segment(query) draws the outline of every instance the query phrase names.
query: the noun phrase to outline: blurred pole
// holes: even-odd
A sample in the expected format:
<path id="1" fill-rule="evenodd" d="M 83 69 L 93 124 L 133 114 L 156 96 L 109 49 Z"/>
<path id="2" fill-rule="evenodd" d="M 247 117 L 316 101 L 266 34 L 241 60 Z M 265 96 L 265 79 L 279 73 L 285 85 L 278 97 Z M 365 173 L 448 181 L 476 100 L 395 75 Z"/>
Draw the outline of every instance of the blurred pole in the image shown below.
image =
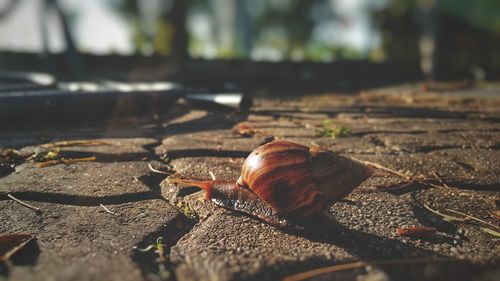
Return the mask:
<path id="1" fill-rule="evenodd" d="M 174 34 L 172 40 L 172 56 L 176 59 L 180 60 L 184 60 L 188 58 L 188 35 L 186 26 L 187 10 L 190 0 L 173 0 L 173 7 L 169 12 L 167 16 L 171 21 L 174 27 Z"/>
<path id="2" fill-rule="evenodd" d="M 437 0 L 417 0 L 417 19 L 420 30 L 419 46 L 420 58 L 420 63 L 421 69 L 427 79 L 435 80 L 438 73 L 437 65 L 438 55 L 437 49 L 438 37 L 437 7 Z"/>
<path id="3" fill-rule="evenodd" d="M 45 72 L 55 75 L 56 69 L 54 62 L 50 57 L 49 48 L 49 41 L 48 43 L 49 33 L 48 26 L 46 17 L 48 12 L 48 5 L 46 1 L 38 3 L 41 7 L 38 12 L 40 12 L 38 16 L 42 42 L 43 49 L 40 55 L 42 63 L 42 66 Z"/>
<path id="4" fill-rule="evenodd" d="M 45 3 L 46 4 L 45 15 L 47 15 L 47 11 L 49 8 L 53 8 L 59 18 L 60 22 L 63 32 L 63 37 L 66 45 L 65 56 L 71 73 L 72 79 L 78 80 L 83 78 L 84 72 L 82 62 L 77 52 L 74 40 L 72 36 L 66 16 L 63 12 L 58 3 L 57 0 L 46 0 Z M 48 27 L 48 18 L 45 17 L 44 24 Z M 46 33 L 51 31 L 45 30 Z"/>
<path id="5" fill-rule="evenodd" d="M 237 44 L 236 48 L 238 52 L 244 56 L 244 58 L 249 59 L 251 50 L 252 50 L 253 36 L 252 24 L 249 17 L 248 10 L 246 4 L 249 4 L 244 0 L 237 0 L 236 7 L 235 19 L 236 25 L 236 40 Z"/>

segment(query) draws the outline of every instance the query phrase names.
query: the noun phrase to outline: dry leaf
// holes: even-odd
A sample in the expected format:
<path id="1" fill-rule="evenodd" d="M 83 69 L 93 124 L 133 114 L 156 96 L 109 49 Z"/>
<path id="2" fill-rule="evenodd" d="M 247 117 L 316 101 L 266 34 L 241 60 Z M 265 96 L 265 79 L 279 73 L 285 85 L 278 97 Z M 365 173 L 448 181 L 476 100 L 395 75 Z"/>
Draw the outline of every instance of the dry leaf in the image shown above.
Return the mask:
<path id="1" fill-rule="evenodd" d="M 240 123 L 236 125 L 232 128 L 232 129 L 234 133 L 244 137 L 251 137 L 257 133 L 257 130 L 256 130 L 251 126 L 245 123 Z"/>
<path id="2" fill-rule="evenodd" d="M 18 251 L 27 245 L 30 241 L 34 239 L 34 237 L 30 235 L 26 234 L 14 234 L 10 235 L 6 235 L 0 236 L 0 263 L 7 260 Z"/>
<path id="3" fill-rule="evenodd" d="M 492 217 L 498 220 L 500 220 L 500 210 L 493 210 L 495 211 L 491 211 L 491 213 Z"/>
<path id="4" fill-rule="evenodd" d="M 415 238 L 426 238 L 431 237 L 436 234 L 437 229 L 432 227 L 426 227 L 412 226 L 414 227 L 401 228 L 397 229 L 397 234 L 401 236 L 405 236 Z"/>

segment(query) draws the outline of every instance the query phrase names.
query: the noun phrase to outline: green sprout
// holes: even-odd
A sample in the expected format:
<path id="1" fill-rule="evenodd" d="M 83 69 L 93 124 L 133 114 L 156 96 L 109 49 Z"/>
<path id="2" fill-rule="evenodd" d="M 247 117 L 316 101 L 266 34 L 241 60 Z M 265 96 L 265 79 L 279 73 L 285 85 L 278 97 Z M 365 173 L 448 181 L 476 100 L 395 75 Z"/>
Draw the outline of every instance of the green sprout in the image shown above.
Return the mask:
<path id="1" fill-rule="evenodd" d="M 169 255 L 165 253 L 165 249 L 166 245 L 162 243 L 163 237 L 161 236 L 159 237 L 158 237 L 155 244 L 151 244 L 149 245 L 145 248 L 137 248 L 135 249 L 141 252 L 148 252 L 154 249 L 154 252 L 158 254 L 158 259 L 157 257 L 156 261 L 158 264 L 158 274 L 161 280 L 169 280 L 172 278 L 172 274 L 167 268 L 166 270 L 165 264 L 168 263 L 167 256 Z"/>
<path id="2" fill-rule="evenodd" d="M 153 249 L 155 249 L 155 251 L 159 251 L 161 249 L 166 245 L 162 244 L 163 237 L 161 236 L 159 237 L 158 237 L 155 244 L 151 244 L 146 247 L 147 248 L 137 248 L 135 249 L 141 252 L 147 252 Z"/>
<path id="3" fill-rule="evenodd" d="M 343 125 L 339 126 L 333 126 L 330 120 L 327 119 L 323 120 L 323 121 L 321 125 L 322 127 L 320 131 L 319 130 L 319 135 L 323 137 L 328 137 L 332 138 L 345 137 L 349 136 L 351 132 L 349 128 L 349 127 Z"/>
<path id="4" fill-rule="evenodd" d="M 30 157 L 33 161 L 38 162 L 44 162 L 54 160 L 58 158 L 60 154 L 61 150 L 60 147 L 55 147 L 54 149 L 46 151 L 39 152 Z"/>

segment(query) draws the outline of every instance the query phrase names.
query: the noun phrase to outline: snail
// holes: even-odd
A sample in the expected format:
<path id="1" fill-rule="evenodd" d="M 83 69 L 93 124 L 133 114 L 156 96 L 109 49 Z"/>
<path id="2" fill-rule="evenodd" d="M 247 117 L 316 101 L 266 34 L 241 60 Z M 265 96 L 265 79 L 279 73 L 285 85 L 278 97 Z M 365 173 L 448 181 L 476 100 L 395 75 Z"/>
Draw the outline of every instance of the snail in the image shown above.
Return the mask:
<path id="1" fill-rule="evenodd" d="M 329 150 L 315 146 L 309 147 L 292 142 L 279 140 L 265 144 L 255 149 L 244 161 L 239 179 L 235 181 L 223 180 L 205 180 L 201 181 L 178 179 L 172 179 L 171 182 L 198 187 L 205 191 L 205 197 L 220 206 L 250 215 L 275 226 L 282 227 L 288 226 L 291 222 L 306 221 L 311 218 L 325 213 L 333 203 L 343 198 L 373 174 L 373 169 L 357 161 L 336 154 Z"/>

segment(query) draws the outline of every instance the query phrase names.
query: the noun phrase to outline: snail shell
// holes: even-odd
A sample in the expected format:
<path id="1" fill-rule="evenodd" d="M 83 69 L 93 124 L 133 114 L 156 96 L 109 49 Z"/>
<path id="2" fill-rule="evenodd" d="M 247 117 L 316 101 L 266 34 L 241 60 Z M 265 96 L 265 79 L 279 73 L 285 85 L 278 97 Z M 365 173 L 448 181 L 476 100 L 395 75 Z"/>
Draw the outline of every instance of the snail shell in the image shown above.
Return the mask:
<path id="1" fill-rule="evenodd" d="M 197 186 L 206 191 L 206 197 L 221 206 L 252 215 L 272 224 L 282 226 L 287 219 L 302 220 L 324 212 L 332 203 L 341 199 L 347 195 L 355 188 L 372 175 L 373 169 L 359 162 L 336 154 L 329 150 L 317 147 L 310 147 L 287 141 L 273 141 L 257 148 L 245 159 L 240 176 L 237 182 L 217 180 L 213 181 L 198 181 L 172 180 L 175 182 Z"/>

